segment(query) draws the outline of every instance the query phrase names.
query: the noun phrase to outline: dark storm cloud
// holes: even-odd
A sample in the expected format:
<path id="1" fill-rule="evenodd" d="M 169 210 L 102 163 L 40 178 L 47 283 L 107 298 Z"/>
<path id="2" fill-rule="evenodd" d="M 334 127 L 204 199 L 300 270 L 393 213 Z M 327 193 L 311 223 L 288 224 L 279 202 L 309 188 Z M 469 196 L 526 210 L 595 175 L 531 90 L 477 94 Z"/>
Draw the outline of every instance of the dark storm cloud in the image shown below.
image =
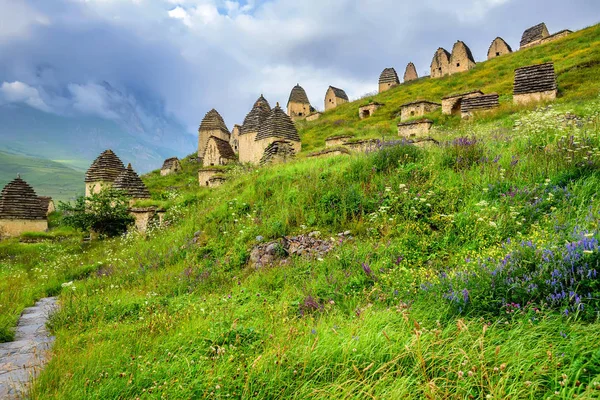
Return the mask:
<path id="1" fill-rule="evenodd" d="M 191 130 L 209 109 L 215 107 L 223 114 L 229 125 L 240 123 L 254 99 L 263 92 L 272 103 L 285 103 L 291 87 L 298 82 L 306 88 L 313 103 L 320 108 L 325 90 L 329 84 L 344 87 L 352 98 L 376 89 L 378 76 L 383 67 L 394 66 L 400 75 L 409 61 L 414 62 L 420 75 L 427 74 L 432 55 L 439 46 L 450 51 L 455 40 L 462 40 L 469 45 L 478 61 L 484 60 L 489 45 L 496 36 L 501 36 L 516 49 L 523 30 L 544 20 L 551 32 L 567 28 L 579 29 L 597 22 L 600 3 L 594 0 L 546 0 L 461 0 L 457 1 L 339 0 L 335 2 L 276 0 L 266 2 L 209 0 L 59 0 L 55 1 L 27 0 L 16 6 L 12 0 L 0 0 L 6 23 L 0 24 L 0 84 L 18 82 L 24 84 L 7 86 L 4 101 L 19 101 L 49 108 L 58 113 L 103 111 L 107 96 L 101 82 L 107 82 L 126 96 L 134 96 L 139 103 L 149 103 L 173 114 Z"/>

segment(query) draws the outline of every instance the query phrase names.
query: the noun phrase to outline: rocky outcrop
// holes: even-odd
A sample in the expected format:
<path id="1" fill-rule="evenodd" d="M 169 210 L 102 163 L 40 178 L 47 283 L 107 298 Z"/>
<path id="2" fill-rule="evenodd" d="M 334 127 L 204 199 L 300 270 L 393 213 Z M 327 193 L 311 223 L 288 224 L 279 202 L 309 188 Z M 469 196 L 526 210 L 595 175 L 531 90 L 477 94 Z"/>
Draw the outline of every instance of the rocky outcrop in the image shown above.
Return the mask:
<path id="1" fill-rule="evenodd" d="M 338 238 L 320 239 L 320 232 L 315 231 L 305 235 L 291 236 L 287 236 L 277 240 L 256 245 L 251 252 L 249 262 L 250 267 L 257 269 L 273 266 L 289 264 L 289 258 L 293 256 L 299 256 L 312 259 L 317 259 L 322 257 L 335 248 L 335 246 L 344 242 L 344 241 L 352 239 L 351 232 L 348 231 L 338 234 Z"/>

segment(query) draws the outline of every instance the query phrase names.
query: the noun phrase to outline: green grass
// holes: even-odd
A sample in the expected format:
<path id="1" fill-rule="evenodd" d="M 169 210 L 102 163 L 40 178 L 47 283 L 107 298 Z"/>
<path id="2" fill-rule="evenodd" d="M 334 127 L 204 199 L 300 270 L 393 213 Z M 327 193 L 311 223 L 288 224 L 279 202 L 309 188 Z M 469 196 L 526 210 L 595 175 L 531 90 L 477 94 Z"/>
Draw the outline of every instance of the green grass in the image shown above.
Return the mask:
<path id="1" fill-rule="evenodd" d="M 84 244 L 80 237 L 63 235 L 58 239 L 23 243 L 13 239 L 0 244 L 0 339 L 8 340 L 21 310 L 41 296 L 59 293 L 61 308 L 49 324 L 57 337 L 52 358 L 32 388 L 31 398 L 256 398 L 335 399 L 360 398 L 527 398 L 598 398 L 600 394 L 600 288 L 597 280 L 577 279 L 590 287 L 585 310 L 574 311 L 574 295 L 557 304 L 521 290 L 521 274 L 501 294 L 491 271 L 507 259 L 542 287 L 543 283 L 534 273 L 550 262 L 541 260 L 583 240 L 600 240 L 600 104 L 597 67 L 573 70 L 570 64 L 599 59 L 597 26 L 563 40 L 479 65 L 474 71 L 435 81 L 424 79 L 374 97 L 387 106 L 367 121 L 358 122 L 355 104 L 345 105 L 302 127 L 304 151 L 322 147 L 326 137 L 349 130 L 359 138 L 395 132 L 390 116 L 400 104 L 415 99 L 417 91 L 427 97 L 477 87 L 504 92 L 512 78 L 501 75 L 518 65 L 556 57 L 562 98 L 551 107 L 517 109 L 506 99 L 498 110 L 466 122 L 436 114 L 436 137 L 443 145 L 423 149 L 402 145 L 367 154 L 298 161 L 261 168 L 235 166 L 222 171 L 230 179 L 215 190 L 197 185 L 197 164 L 185 159 L 182 173 L 160 178 L 158 170 L 144 177 L 153 197 L 147 203 L 167 207 L 166 226 L 149 233 Z M 259 236 L 269 240 L 315 231 L 336 243 L 333 251 L 319 259 L 292 257 L 287 264 L 257 270 L 248 266 L 249 255 Z M 578 253 L 573 265 L 600 268 L 598 245 Z M 350 229 L 354 238 L 340 241 L 337 234 Z M 563 118 L 568 112 L 580 121 L 573 126 Z M 508 303 L 523 298 L 518 309 Z M 52 221 L 58 233 L 60 217 Z M 468 287 L 468 301 L 460 300 Z"/>
<path id="2" fill-rule="evenodd" d="M 600 26 L 596 25 L 542 46 L 533 47 L 477 64 L 475 68 L 467 72 L 436 79 L 425 78 L 403 84 L 381 94 L 344 104 L 323 114 L 317 121 L 302 123 L 301 133 L 303 150 L 311 151 L 324 146 L 327 137 L 343 134 L 351 134 L 358 137 L 391 138 L 397 135 L 396 125 L 400 122 L 399 113 L 402 104 L 421 99 L 440 102 L 442 97 L 452 94 L 479 89 L 486 93 L 499 93 L 501 104 L 511 103 L 514 69 L 526 65 L 554 61 L 558 82 L 560 101 L 581 101 L 596 97 L 600 89 L 600 62 L 597 55 L 600 50 Z M 372 100 L 386 104 L 366 120 L 359 120 L 358 108 Z M 454 125 L 458 124 L 458 117 L 443 117 L 437 112 L 432 119 L 437 123 L 447 123 L 450 119 Z"/>
<path id="3" fill-rule="evenodd" d="M 13 154 L 0 151 L 0 187 L 4 187 L 9 182 L 15 178 L 19 174 L 29 185 L 33 187 L 37 194 L 41 196 L 50 196 L 56 201 L 66 201 L 84 193 L 84 186 L 83 182 L 84 172 L 72 168 L 62 163 L 49 160 Z"/>

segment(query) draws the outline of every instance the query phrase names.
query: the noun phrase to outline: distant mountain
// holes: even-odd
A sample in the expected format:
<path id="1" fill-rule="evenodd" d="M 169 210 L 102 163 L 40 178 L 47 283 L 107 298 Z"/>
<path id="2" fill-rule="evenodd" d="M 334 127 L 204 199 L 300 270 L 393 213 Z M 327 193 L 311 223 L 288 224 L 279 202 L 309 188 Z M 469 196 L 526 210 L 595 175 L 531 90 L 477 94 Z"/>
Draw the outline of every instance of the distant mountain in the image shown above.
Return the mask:
<path id="1" fill-rule="evenodd" d="M 71 198 L 83 192 L 84 173 L 94 159 L 104 150 L 112 148 L 125 164 L 130 163 L 141 174 L 161 167 L 164 159 L 175 156 L 182 157 L 191 153 L 196 149 L 196 138 L 185 131 L 184 127 L 172 117 L 165 114 L 163 104 L 140 95 L 124 94 L 105 81 L 92 87 L 102 95 L 102 112 L 88 112 L 76 109 L 77 105 L 50 112 L 41 111 L 23 103 L 9 103 L 0 105 L 0 184 L 5 184 L 19 173 L 42 195 L 49 195 L 63 199 Z"/>
<path id="2" fill-rule="evenodd" d="M 19 174 L 28 183 L 32 186 L 38 195 L 45 196 L 50 196 L 57 200 L 61 200 L 66 201 L 84 193 L 84 171 L 73 169 L 66 165 L 61 163 L 43 159 L 12 154 L 0 151 L 0 189 L 13 179 Z"/>
<path id="3" fill-rule="evenodd" d="M 106 99 L 108 117 L 96 116 L 87 114 L 62 115 L 41 111 L 22 104 L 3 104 L 0 108 L 0 151 L 57 161 L 85 171 L 92 160 L 104 150 L 110 148 L 126 163 L 130 162 L 138 172 L 146 172 L 161 167 L 163 159 L 174 156 L 184 156 L 194 151 L 196 144 L 195 137 L 186 132 L 182 125 L 171 117 L 164 115 L 161 106 L 148 101 L 144 102 L 116 90 L 105 81 L 100 86 Z"/>

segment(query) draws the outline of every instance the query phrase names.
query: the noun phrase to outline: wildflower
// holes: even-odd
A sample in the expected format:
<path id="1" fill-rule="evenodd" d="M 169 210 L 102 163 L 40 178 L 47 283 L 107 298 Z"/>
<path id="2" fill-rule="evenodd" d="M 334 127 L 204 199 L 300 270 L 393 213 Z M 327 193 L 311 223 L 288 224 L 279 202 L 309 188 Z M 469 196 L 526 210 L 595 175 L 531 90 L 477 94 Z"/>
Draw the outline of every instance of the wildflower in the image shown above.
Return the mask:
<path id="1" fill-rule="evenodd" d="M 366 275 L 371 278 L 374 278 L 373 272 L 369 265 L 366 263 L 362 263 L 362 268 Z"/>
<path id="2" fill-rule="evenodd" d="M 458 371 L 458 372 L 457 374 L 459 379 L 463 379 L 464 374 L 463 371 Z"/>

